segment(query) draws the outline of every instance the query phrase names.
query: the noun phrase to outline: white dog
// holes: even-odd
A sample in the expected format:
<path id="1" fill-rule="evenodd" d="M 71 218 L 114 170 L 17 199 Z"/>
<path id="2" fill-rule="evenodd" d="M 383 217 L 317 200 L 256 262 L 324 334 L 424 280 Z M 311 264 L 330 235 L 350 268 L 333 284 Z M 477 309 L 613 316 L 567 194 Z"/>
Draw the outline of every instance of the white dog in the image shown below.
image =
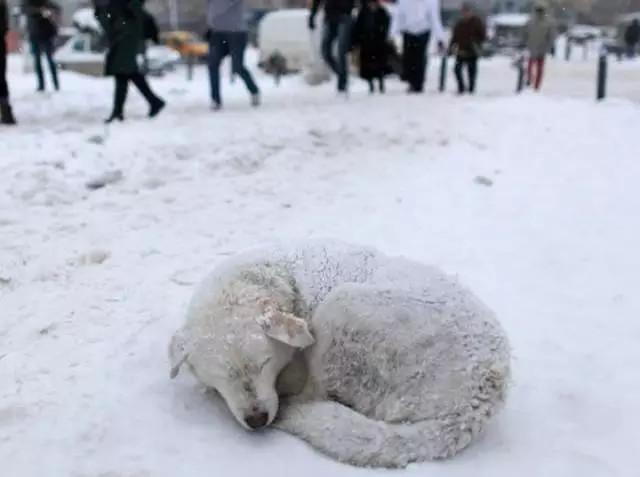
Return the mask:
<path id="1" fill-rule="evenodd" d="M 280 246 L 248 253 L 227 262 L 206 279 L 192 301 L 185 327 L 174 335 L 170 347 L 172 378 L 185 363 L 201 383 L 220 392 L 237 421 L 248 430 L 272 425 L 302 438 L 321 451 L 341 461 L 359 466 L 402 467 L 411 462 L 451 457 L 470 444 L 504 402 L 509 377 L 510 357 L 508 341 L 491 311 L 465 289 L 436 269 L 404 259 L 386 257 L 372 250 L 333 242 L 310 242 L 288 250 Z"/>

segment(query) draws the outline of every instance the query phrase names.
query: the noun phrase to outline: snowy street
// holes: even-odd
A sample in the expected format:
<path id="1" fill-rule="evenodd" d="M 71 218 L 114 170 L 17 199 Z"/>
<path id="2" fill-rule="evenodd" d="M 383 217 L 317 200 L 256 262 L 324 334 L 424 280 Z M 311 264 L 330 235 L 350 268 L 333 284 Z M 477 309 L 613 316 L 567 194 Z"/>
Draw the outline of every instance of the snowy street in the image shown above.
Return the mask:
<path id="1" fill-rule="evenodd" d="M 169 103 L 165 113 L 151 122 L 146 117 L 146 105 L 134 89 L 127 106 L 127 121 L 106 128 L 102 123 L 111 105 L 112 81 L 63 73 L 61 94 L 36 95 L 34 78 L 22 75 L 15 57 L 8 76 L 19 127 L 0 130 L 0 473 L 5 477 L 377 476 L 388 472 L 356 469 L 332 462 L 293 437 L 274 431 L 250 434 L 239 428 L 223 405 L 202 391 L 188 372 L 171 382 L 166 348 L 172 332 L 181 324 L 195 285 L 221 260 L 243 249 L 277 239 L 332 237 L 432 263 L 457 276 L 495 311 L 509 334 L 513 350 L 513 385 L 506 407 L 480 441 L 451 461 L 413 465 L 397 475 L 435 477 L 631 477 L 638 476 L 640 364 L 640 218 L 639 63 L 611 64 L 610 100 L 595 104 L 595 62 L 551 63 L 543 93 L 515 96 L 515 72 L 504 58 L 481 63 L 478 97 L 458 97 L 434 92 L 438 64 L 432 62 L 427 95 L 407 96 L 401 83 L 390 82 L 387 96 L 369 96 L 357 78 L 349 101 L 335 97 L 334 84 L 310 88 L 297 77 L 286 78 L 278 89 L 269 78 L 258 74 L 264 105 L 252 111 L 242 82 L 224 83 L 225 111 L 209 111 L 205 70 L 199 67 L 191 84 L 182 70 L 151 82 Z M 87 189 L 87 183 L 118 170 L 123 178 L 98 190 Z"/>

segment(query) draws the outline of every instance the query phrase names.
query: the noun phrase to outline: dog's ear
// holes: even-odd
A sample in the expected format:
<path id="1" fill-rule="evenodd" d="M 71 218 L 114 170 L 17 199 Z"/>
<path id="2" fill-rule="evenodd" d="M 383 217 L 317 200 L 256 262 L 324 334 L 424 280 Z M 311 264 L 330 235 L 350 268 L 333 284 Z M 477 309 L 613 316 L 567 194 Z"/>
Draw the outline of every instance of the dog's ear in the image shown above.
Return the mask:
<path id="1" fill-rule="evenodd" d="M 273 339 L 293 347 L 302 349 L 311 346 L 315 341 L 305 320 L 290 313 L 281 312 L 268 307 L 262 315 L 258 317 L 258 322 L 267 336 Z"/>
<path id="2" fill-rule="evenodd" d="M 170 375 L 171 379 L 176 378 L 179 373 L 181 367 L 188 358 L 189 357 L 188 342 L 184 330 L 179 330 L 174 335 L 171 340 L 169 348 L 170 367 Z"/>

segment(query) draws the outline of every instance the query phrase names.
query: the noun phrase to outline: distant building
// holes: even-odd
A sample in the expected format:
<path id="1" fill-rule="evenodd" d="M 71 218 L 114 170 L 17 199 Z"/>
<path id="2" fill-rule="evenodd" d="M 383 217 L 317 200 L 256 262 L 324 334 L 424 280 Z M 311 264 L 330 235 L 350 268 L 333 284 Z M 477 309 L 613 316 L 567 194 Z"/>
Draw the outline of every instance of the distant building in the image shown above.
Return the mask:
<path id="1" fill-rule="evenodd" d="M 492 0 L 441 0 L 441 4 L 443 23 L 446 25 L 451 26 L 459 15 L 461 8 L 464 3 L 471 3 L 476 11 L 481 15 L 485 15 L 491 12 Z"/>
<path id="2" fill-rule="evenodd" d="M 488 12 L 491 8 L 492 4 L 492 0 L 441 0 L 441 6 L 443 11 L 448 12 L 459 11 L 461 8 L 463 3 L 471 3 L 474 7 L 480 11 Z"/>
<path id="3" fill-rule="evenodd" d="M 526 11 L 530 7 L 531 1 L 529 0 L 494 0 L 492 3 L 492 10 L 497 13 L 513 13 Z"/>

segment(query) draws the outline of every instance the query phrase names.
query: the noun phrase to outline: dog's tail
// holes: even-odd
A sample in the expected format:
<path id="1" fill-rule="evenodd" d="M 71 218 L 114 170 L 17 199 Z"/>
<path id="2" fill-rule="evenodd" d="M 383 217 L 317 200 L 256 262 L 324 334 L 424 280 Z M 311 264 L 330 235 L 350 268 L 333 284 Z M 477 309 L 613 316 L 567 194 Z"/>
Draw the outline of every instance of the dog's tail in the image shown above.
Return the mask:
<path id="1" fill-rule="evenodd" d="M 373 420 L 336 402 L 328 401 L 314 401 L 287 405 L 281 408 L 281 414 L 274 426 L 301 438 L 320 451 L 341 462 L 362 467 L 375 467 L 398 468 L 405 467 L 410 463 L 451 457 L 469 445 L 481 431 L 490 414 L 484 410 L 470 413 L 466 416 L 454 415 L 410 423 L 389 423 Z"/>
<path id="2" fill-rule="evenodd" d="M 508 388 L 509 370 L 495 368 L 483 377 L 478 388 L 466 405 L 459 401 L 456 407 L 457 411 L 431 418 L 414 422 L 390 423 L 372 419 L 334 401 L 294 401 L 281 407 L 276 427 L 301 438 L 320 451 L 337 460 L 349 464 L 364 467 L 402 468 L 413 462 L 450 458 L 465 448 L 481 433 L 492 416 L 503 406 Z"/>

